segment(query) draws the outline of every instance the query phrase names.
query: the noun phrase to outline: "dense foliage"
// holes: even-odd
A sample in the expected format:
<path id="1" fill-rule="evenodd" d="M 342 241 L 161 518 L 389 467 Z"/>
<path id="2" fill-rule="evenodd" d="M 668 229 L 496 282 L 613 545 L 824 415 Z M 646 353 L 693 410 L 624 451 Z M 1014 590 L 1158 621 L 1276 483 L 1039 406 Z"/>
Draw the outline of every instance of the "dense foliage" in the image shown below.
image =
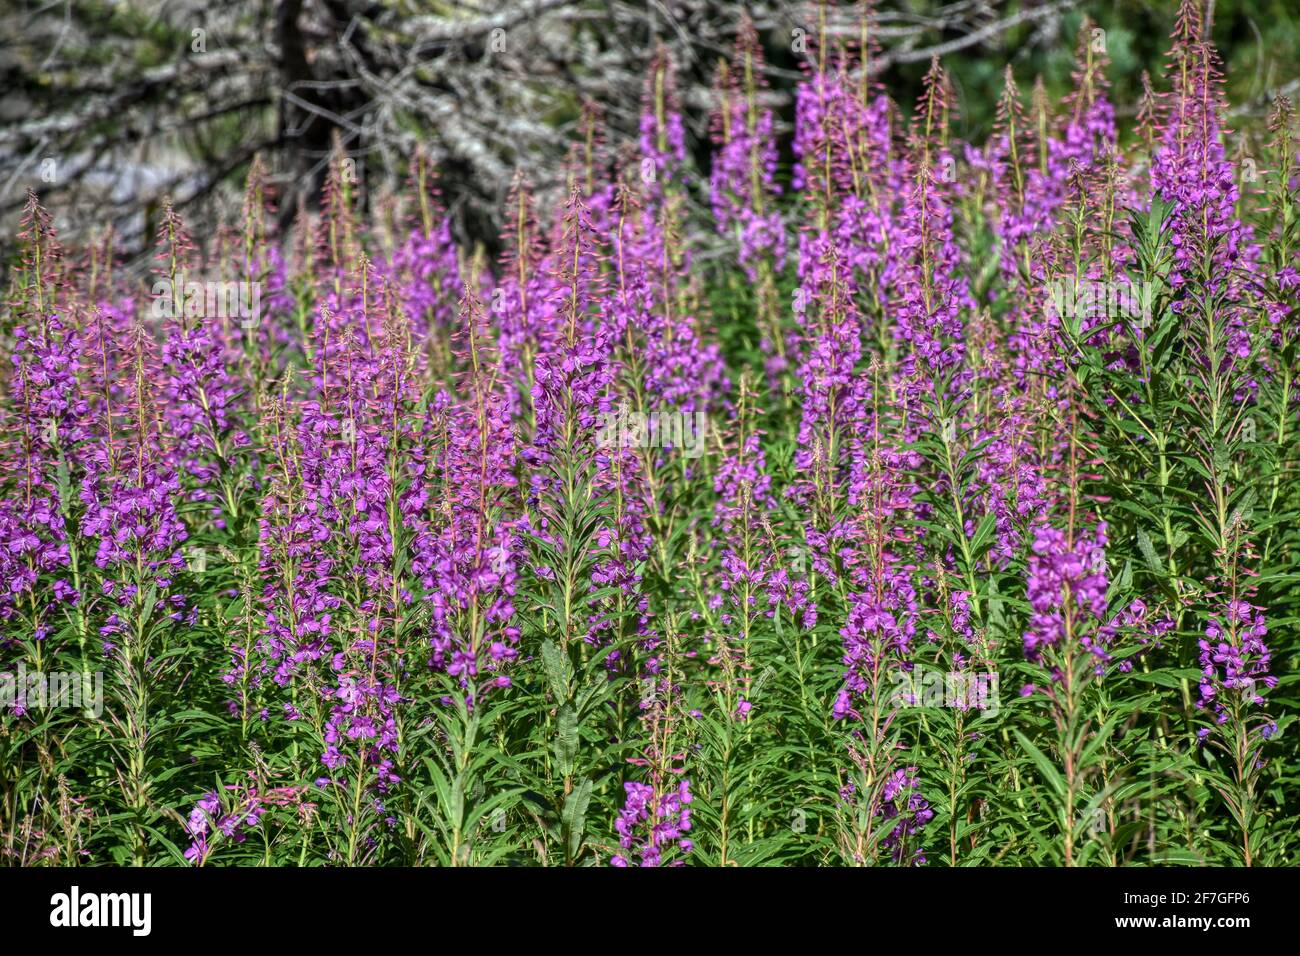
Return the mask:
<path id="1" fill-rule="evenodd" d="M 656 57 L 646 79 L 638 154 L 606 148 L 594 107 L 570 156 L 568 202 L 542 211 L 518 179 L 499 264 L 453 244 L 433 171 L 417 156 L 406 193 L 361 207 L 351 158 L 335 155 L 320 216 L 279 237 L 264 170 L 254 164 L 241 217 L 195 244 L 170 208 L 158 233 L 155 277 L 142 285 L 115 267 L 111 241 L 65 252 L 33 195 L 1 330 L 0 664 L 14 689 L 20 674 L 102 675 L 103 709 L 13 693 L 0 715 L 0 854 L 7 863 L 588 865 L 1289 863 L 1295 854 L 1298 571 L 1297 147 L 1291 104 L 1279 95 L 1267 129 L 1229 130 L 1216 53 L 1194 3 L 1184 3 L 1130 134 L 1120 138 L 1108 93 L 1106 33 L 1084 22 L 1072 93 L 1023 97 L 1009 68 L 993 134 L 977 146 L 953 134 L 953 88 L 937 60 L 907 115 L 861 68 L 875 50 L 869 27 L 853 43 L 808 36 L 790 169 L 776 147 L 752 28 L 717 72 L 712 168 L 701 178 L 687 159 L 670 55 Z M 689 194 L 707 196 L 710 222 L 690 213 Z"/>

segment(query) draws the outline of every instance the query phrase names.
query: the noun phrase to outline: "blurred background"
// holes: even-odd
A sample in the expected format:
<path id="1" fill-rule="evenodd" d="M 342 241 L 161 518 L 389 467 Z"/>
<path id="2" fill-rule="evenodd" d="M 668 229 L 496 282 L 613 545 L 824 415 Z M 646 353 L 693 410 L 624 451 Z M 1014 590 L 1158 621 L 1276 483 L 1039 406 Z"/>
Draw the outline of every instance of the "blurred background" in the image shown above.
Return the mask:
<path id="1" fill-rule="evenodd" d="M 701 0 L 0 0 L 0 255 L 8 262 L 22 204 L 31 187 L 52 211 L 62 236 L 74 242 L 110 225 L 121 252 L 138 255 L 148 243 L 165 197 L 171 197 L 191 223 L 214 223 L 236 207 L 249 164 L 260 153 L 272 172 L 283 226 L 314 206 L 333 141 L 348 153 L 369 202 L 402 183 L 417 146 L 433 161 L 460 240 L 495 251 L 502 200 L 519 169 L 544 197 L 563 183 L 563 161 L 587 104 L 595 104 L 610 147 L 635 136 L 647 64 L 661 43 L 672 52 L 688 139 L 702 184 L 707 185 L 711 88 L 719 61 L 731 51 L 743 9 L 751 15 L 765 49 L 767 79 L 787 154 L 793 88 L 822 16 L 831 36 L 857 37 L 860 5 Z M 1077 32 L 1086 14 L 1106 32 L 1113 100 L 1122 119 L 1134 115 L 1145 68 L 1157 85 L 1177 3 L 1151 0 L 880 0 L 871 19 L 883 53 L 871 67 L 905 111 L 911 110 L 931 55 L 940 54 L 953 79 L 958 102 L 957 135 L 979 142 L 990 128 L 1008 62 L 1026 96 L 1038 76 L 1053 100 L 1069 86 Z M 1225 61 L 1232 124 L 1264 116 L 1275 92 L 1296 93 L 1300 47 L 1293 0 L 1206 0 L 1214 37 Z"/>

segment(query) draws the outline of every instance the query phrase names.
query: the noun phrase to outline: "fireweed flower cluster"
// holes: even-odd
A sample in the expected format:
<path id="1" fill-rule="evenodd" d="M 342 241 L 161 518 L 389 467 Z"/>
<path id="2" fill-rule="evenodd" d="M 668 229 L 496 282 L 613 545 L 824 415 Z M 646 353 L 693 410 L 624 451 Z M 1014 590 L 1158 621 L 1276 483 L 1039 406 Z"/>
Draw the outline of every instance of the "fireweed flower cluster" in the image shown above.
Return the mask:
<path id="1" fill-rule="evenodd" d="M 86 455 L 80 497 L 84 510 L 80 523 L 81 533 L 95 541 L 94 564 L 105 572 L 103 591 L 106 596 L 122 601 L 132 600 L 149 580 L 165 589 L 170 583 L 170 576 L 181 569 L 183 558 L 178 548 L 188 535 L 178 513 L 180 482 L 176 469 L 167 462 L 151 383 L 158 373 L 157 348 L 147 330 L 136 322 L 111 343 L 112 355 L 106 359 L 126 380 L 119 399 L 110 396 L 99 409 L 98 435 Z M 127 427 L 115 433 L 113 420 L 121 415 Z M 118 623 L 110 619 L 105 634 L 115 631 Z"/>
<path id="2" fill-rule="evenodd" d="M 659 200 L 670 186 L 679 186 L 685 164 L 685 130 L 676 93 L 675 74 L 670 56 L 666 48 L 661 46 L 649 66 L 643 97 L 643 106 L 640 121 L 640 141 L 643 177 L 651 186 L 651 193 Z"/>
<path id="3" fill-rule="evenodd" d="M 1077 535 L 1072 542 L 1067 531 L 1045 524 L 1036 529 L 1028 566 L 1027 596 L 1033 612 L 1024 639 L 1025 654 L 1031 660 L 1041 660 L 1045 648 L 1057 648 L 1065 641 L 1077 641 L 1082 650 L 1099 659 L 1098 668 L 1110 658 L 1106 649 L 1115 634 L 1102 623 L 1107 615 L 1106 591 L 1108 583 L 1105 564 L 1106 530 L 1103 522 L 1093 531 Z"/>
<path id="4" fill-rule="evenodd" d="M 246 839 L 246 830 L 257 826 L 259 818 L 265 811 L 255 803 L 238 813 L 222 813 L 219 795 L 214 791 L 201 798 L 191 812 L 186 828 L 192 838 L 191 846 L 185 851 L 185 858 L 198 866 L 206 860 L 211 850 L 209 839 L 213 832 L 219 833 L 225 838 L 240 842 Z"/>
<path id="5" fill-rule="evenodd" d="M 1238 269 L 1250 270 L 1255 253 L 1247 228 L 1236 216 L 1237 189 L 1234 172 L 1226 157 L 1221 130 L 1223 99 L 1217 53 L 1203 38 L 1201 14 L 1195 4 L 1184 3 L 1178 13 L 1168 71 L 1173 87 L 1166 100 L 1162 123 L 1161 143 L 1151 167 L 1151 187 L 1158 196 L 1174 206 L 1173 238 L 1175 270 L 1170 283 L 1182 286 L 1213 238 L 1214 265 L 1221 279 L 1228 276 L 1233 284 L 1241 280 L 1231 272 Z M 1245 346 L 1242 330 L 1232 351 L 1239 353 Z"/>
<path id="6" fill-rule="evenodd" d="M 611 856 L 610 865 L 617 867 L 638 866 L 683 865 L 685 856 L 693 850 L 691 810 L 693 799 L 690 782 L 680 765 L 685 755 L 674 751 L 683 710 L 682 687 L 675 682 L 680 662 L 676 657 L 679 650 L 673 641 L 659 653 L 666 658 L 665 667 L 640 680 L 642 695 L 638 702 L 639 718 L 646 732 L 647 740 L 640 756 L 630 758 L 629 763 L 644 770 L 645 781 L 630 780 L 624 783 L 625 800 L 615 825 L 621 852 Z"/>
<path id="7" fill-rule="evenodd" d="M 226 798 L 224 803 L 220 791 L 210 791 L 201 797 L 190 812 L 185 828 L 191 838 L 191 843 L 184 853 L 184 858 L 199 867 L 206 862 L 220 839 L 242 844 L 258 826 L 261 819 L 272 807 L 298 806 L 301 811 L 310 811 L 313 806 L 302 799 L 302 791 L 293 787 L 266 788 L 254 780 L 242 786 L 228 784 L 224 789 Z"/>
<path id="8" fill-rule="evenodd" d="M 962 141 L 955 81 L 935 59 L 914 101 L 897 103 L 882 71 L 871 4 L 833 12 L 821 3 L 798 40 L 799 80 L 764 63 L 773 38 L 742 14 L 707 104 L 680 94 L 672 54 L 660 47 L 647 64 L 635 135 L 620 144 L 612 104 L 582 103 L 567 161 L 545 175 L 519 170 L 500 216 L 499 260 L 463 242 L 431 157 L 417 150 L 404 184 L 368 194 L 341 142 L 331 151 L 318 208 L 305 203 L 282 233 L 266 163 L 252 162 L 241 208 L 228 224 L 187 225 L 169 204 L 159 212 L 148 281 L 121 267 L 111 236 L 66 250 L 34 194 L 24 209 L 0 329 L 0 673 L 107 671 L 104 717 L 6 707 L 0 715 L 0 785 L 0 854 L 31 860 L 135 863 L 752 865 L 1144 864 L 1194 854 L 1232 863 L 1280 862 L 1300 811 L 1285 784 L 1293 737 L 1297 548 L 1296 309 L 1299 159 L 1290 102 L 1277 95 L 1264 137 L 1248 114 L 1229 129 L 1221 65 L 1199 4 L 1181 3 L 1168 55 L 1137 104 L 1114 102 L 1104 25 L 1083 21 L 1065 96 L 1008 68 L 989 135 Z M 996 709 L 899 698 L 899 679 L 930 672 L 997 676 L 1024 696 Z M 179 306 L 189 276 L 261 283 L 261 310 L 250 322 Z M 690 442 L 610 440 L 607 416 L 676 416 L 705 425 Z M 1136 778 L 1165 770 L 1197 777 L 1194 829 L 1180 801 L 1129 811 Z"/>
<path id="9" fill-rule="evenodd" d="M 776 181 L 777 157 L 773 111 L 759 105 L 759 96 L 765 89 L 763 53 L 749 16 L 743 18 L 735 55 L 739 75 L 734 75 L 726 63 L 720 66 L 716 89 L 724 105 L 713 117 L 716 151 L 710 179 L 710 199 L 715 225 L 720 233 L 735 232 L 739 247 L 738 260 L 750 281 L 758 281 L 760 262 L 766 261 L 779 272 L 785 259 L 785 228 L 775 200 L 782 190 Z"/>
<path id="10" fill-rule="evenodd" d="M 1200 673 L 1197 706 L 1213 717 L 1213 724 L 1198 729 L 1198 741 L 1224 750 L 1235 764 L 1235 782 L 1239 789 L 1238 800 L 1249 800 L 1250 786 L 1262 764 L 1262 745 L 1277 734 L 1280 726 L 1270 713 L 1269 692 L 1278 686 L 1278 678 L 1272 671 L 1272 653 L 1265 639 L 1270 636 L 1263 607 L 1254 603 L 1259 589 L 1249 565 L 1259 559 L 1240 521 L 1230 526 L 1226 545 L 1219 555 L 1221 571 L 1217 582 L 1224 590 L 1212 598 L 1203 633 L 1198 640 Z M 1247 834 L 1246 853 L 1251 852 Z"/>
<path id="11" fill-rule="evenodd" d="M 1264 640 L 1268 632 L 1260 610 L 1243 601 L 1233 601 L 1219 614 L 1211 616 L 1203 638 L 1198 642 L 1203 676 L 1199 686 L 1200 704 L 1214 708 L 1217 724 L 1227 723 L 1230 715 L 1220 696 L 1234 691 L 1241 693 L 1247 703 L 1260 705 L 1264 704 L 1263 689 L 1276 686 L 1277 678 L 1269 674 L 1270 654 Z M 1203 729 L 1200 736 L 1209 736 L 1210 730 Z"/>
<path id="12" fill-rule="evenodd" d="M 43 321 L 39 337 L 34 340 L 25 329 L 17 329 L 11 357 L 17 388 L 11 425 L 19 437 L 10 441 L 9 473 L 19 478 L 21 494 L 0 504 L 0 571 L 8 585 L 0 596 L 0 615 L 8 616 L 21 595 L 30 595 L 42 574 L 57 574 L 70 563 L 66 524 L 58 496 L 57 467 L 60 446 L 72 446 L 85 439 L 88 404 L 77 394 L 75 374 L 79 345 L 78 336 L 66 329 L 56 315 Z M 57 579 L 53 595 L 60 600 L 76 599 L 65 577 Z"/>
<path id="13" fill-rule="evenodd" d="M 633 782 L 625 783 L 626 801 L 615 825 L 621 846 L 627 853 L 613 856 L 611 864 L 619 868 L 632 865 L 657 866 L 664 864 L 665 848 L 677 848 L 682 854 L 689 853 L 693 843 L 684 835 L 691 830 L 689 805 L 692 800 L 689 781 L 683 779 L 674 789 L 657 797 L 652 786 Z M 673 859 L 669 865 L 682 865 L 682 859 Z"/>
<path id="14" fill-rule="evenodd" d="M 506 395 L 495 385 L 501 374 L 490 352 L 480 303 L 468 292 L 463 307 L 466 377 L 461 389 L 469 395 L 467 402 L 448 407 L 445 392 L 438 395 L 445 414 L 441 424 L 445 442 L 444 497 L 440 505 L 451 514 L 438 537 L 429 542 L 426 582 L 434 629 L 431 663 L 455 677 L 472 701 L 483 678 L 498 688 L 510 685 L 504 666 L 517 656 L 518 629 L 512 623 L 517 554 L 514 531 L 508 522 L 490 523 L 503 498 L 514 486 L 515 445 L 506 408 Z"/>

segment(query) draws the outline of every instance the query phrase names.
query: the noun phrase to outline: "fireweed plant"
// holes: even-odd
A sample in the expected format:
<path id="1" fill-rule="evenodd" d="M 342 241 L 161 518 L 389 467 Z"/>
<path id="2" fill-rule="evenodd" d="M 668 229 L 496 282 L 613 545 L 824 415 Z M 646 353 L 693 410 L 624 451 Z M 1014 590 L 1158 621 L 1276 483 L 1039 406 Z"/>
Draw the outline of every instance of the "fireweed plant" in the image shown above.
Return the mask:
<path id="1" fill-rule="evenodd" d="M 935 60 L 917 103 L 897 104 L 874 78 L 871 11 L 856 34 L 828 36 L 821 7 L 796 95 L 791 164 L 781 157 L 757 29 L 745 20 L 716 73 L 708 175 L 693 167 L 668 52 L 648 65 L 638 141 L 623 151 L 606 142 L 599 105 L 585 106 L 558 201 L 543 203 L 521 175 L 508 199 L 500 262 L 455 243 L 428 159 L 415 155 L 406 191 L 375 204 L 384 221 L 368 223 L 350 160 L 336 150 L 319 209 L 281 237 L 266 169 L 254 161 L 240 215 L 201 246 L 170 205 L 162 211 L 152 272 L 143 283 L 116 267 L 111 236 L 67 250 L 35 195 L 29 197 L 0 327 L 0 859 L 9 864 L 280 865 L 966 865 L 1283 864 L 1297 852 L 1296 623 L 1300 617 L 1297 144 L 1292 104 L 1279 94 L 1266 127 L 1231 129 L 1215 50 L 1194 3 L 1182 5 L 1167 55 L 1129 112 L 1109 101 L 1104 31 L 1084 22 L 1071 92 L 1058 103 L 1008 70 L 994 128 L 982 144 L 958 139 L 954 86 Z M 102 677 L 102 707 L 62 705 L 57 676 Z M 256 285 L 251 303 L 203 293 L 214 282 Z"/>

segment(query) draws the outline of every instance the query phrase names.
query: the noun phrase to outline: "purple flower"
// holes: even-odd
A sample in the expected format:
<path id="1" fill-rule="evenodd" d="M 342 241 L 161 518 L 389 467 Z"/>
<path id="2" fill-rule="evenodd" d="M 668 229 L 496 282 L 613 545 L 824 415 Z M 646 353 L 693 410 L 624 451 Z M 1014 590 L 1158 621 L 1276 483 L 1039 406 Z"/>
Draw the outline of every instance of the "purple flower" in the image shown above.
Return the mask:
<path id="1" fill-rule="evenodd" d="M 693 799 L 688 780 L 683 779 L 660 793 L 651 785 L 630 781 L 624 784 L 626 799 L 614 825 L 624 852 L 611 857 L 611 865 L 619 867 L 634 865 L 649 867 L 664 865 L 675 866 L 684 865 L 681 857 L 689 853 L 694 845 L 686 835 L 691 830 L 690 805 Z"/>

